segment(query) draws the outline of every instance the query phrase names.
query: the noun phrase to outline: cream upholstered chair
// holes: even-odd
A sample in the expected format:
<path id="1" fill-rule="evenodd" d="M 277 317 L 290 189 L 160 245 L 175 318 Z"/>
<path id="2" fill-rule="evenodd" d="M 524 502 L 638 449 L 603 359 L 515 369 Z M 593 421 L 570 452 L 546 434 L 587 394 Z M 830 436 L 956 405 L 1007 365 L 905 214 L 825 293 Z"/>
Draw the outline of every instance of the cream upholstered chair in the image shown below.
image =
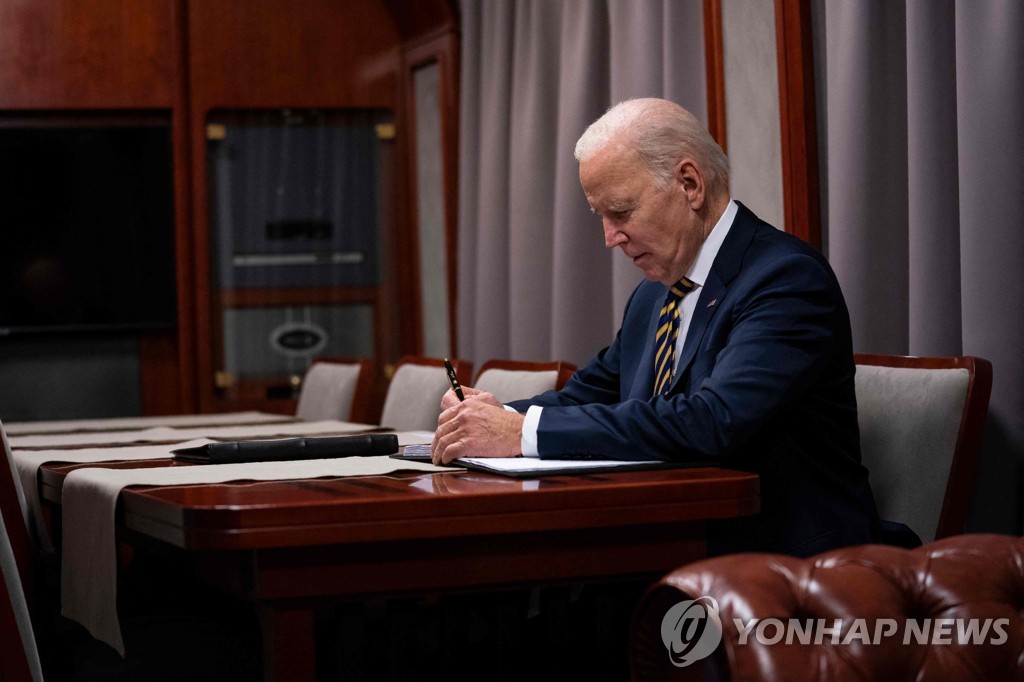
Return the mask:
<path id="1" fill-rule="evenodd" d="M 6 435 L 0 422 L 0 437 L 4 461 L 0 463 L 0 644 L 0 680 L 42 680 L 42 671 L 31 621 L 27 596 L 31 594 L 31 547 L 25 519 L 25 506 L 24 499 Z"/>
<path id="2" fill-rule="evenodd" d="M 881 518 L 906 524 L 926 542 L 963 532 L 974 484 L 992 382 L 992 367 L 987 360 L 974 357 L 927 358 L 857 354 L 856 360 L 856 386 L 862 458 L 870 473 L 871 485 Z"/>
<path id="3" fill-rule="evenodd" d="M 549 390 L 556 390 L 562 387 L 575 371 L 575 365 L 563 361 L 543 362 L 529 362 L 492 359 L 482 365 L 472 386 L 477 389 L 491 393 L 502 403 L 529 398 Z"/>
<path id="4" fill-rule="evenodd" d="M 389 385 L 380 419 L 380 425 L 402 431 L 423 430 L 433 431 L 436 427 L 440 411 L 440 402 L 443 395 L 450 387 L 442 359 L 409 356 L 399 359 Z M 472 373 L 472 363 L 453 359 L 451 363 L 461 382 L 466 382 Z"/>
<path id="5" fill-rule="evenodd" d="M 363 422 L 367 420 L 367 410 L 372 382 L 373 364 L 369 359 L 317 358 L 303 377 L 295 415 L 304 421 L 335 420 Z"/>

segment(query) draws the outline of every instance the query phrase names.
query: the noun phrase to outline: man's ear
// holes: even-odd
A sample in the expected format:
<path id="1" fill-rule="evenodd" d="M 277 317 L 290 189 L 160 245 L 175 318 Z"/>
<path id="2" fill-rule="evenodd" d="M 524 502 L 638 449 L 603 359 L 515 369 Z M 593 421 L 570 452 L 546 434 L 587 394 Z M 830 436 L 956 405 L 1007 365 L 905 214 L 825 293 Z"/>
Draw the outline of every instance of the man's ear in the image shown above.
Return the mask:
<path id="1" fill-rule="evenodd" d="M 675 180 L 680 190 L 684 192 L 693 211 L 699 211 L 704 205 L 706 198 L 706 188 L 701 171 L 691 159 L 685 157 L 677 165 L 675 169 Z"/>

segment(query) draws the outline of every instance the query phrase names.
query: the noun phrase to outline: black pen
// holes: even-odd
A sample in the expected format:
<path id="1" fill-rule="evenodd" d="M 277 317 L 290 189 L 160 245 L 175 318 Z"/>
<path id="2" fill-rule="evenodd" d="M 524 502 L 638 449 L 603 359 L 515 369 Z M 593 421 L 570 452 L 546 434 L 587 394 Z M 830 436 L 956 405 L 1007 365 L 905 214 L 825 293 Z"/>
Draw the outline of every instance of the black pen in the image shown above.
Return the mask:
<path id="1" fill-rule="evenodd" d="M 449 381 L 452 389 L 460 401 L 464 401 L 464 395 L 455 371 L 448 358 L 444 358 L 444 364 Z"/>

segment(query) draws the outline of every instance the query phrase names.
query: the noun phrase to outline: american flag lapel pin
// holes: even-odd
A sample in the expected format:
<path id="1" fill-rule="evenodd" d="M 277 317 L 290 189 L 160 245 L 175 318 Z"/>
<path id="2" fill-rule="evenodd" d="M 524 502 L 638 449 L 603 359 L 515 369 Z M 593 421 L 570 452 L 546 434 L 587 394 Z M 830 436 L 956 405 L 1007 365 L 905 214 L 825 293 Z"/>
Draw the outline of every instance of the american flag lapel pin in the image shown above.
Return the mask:
<path id="1" fill-rule="evenodd" d="M 716 305 L 717 301 L 717 297 L 716 299 L 712 299 L 707 305 L 708 306 L 705 307 L 710 308 Z"/>

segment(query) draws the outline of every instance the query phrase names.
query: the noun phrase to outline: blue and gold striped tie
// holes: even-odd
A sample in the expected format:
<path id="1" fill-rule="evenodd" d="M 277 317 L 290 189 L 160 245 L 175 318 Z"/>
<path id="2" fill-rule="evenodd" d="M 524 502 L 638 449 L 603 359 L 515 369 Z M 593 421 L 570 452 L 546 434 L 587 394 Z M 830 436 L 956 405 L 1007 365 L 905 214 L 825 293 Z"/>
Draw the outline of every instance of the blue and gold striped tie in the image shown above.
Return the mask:
<path id="1" fill-rule="evenodd" d="M 694 283 L 684 277 L 678 282 L 670 287 L 660 314 L 655 341 L 654 389 L 653 396 L 659 396 L 667 393 L 672 384 L 672 378 L 675 368 L 675 349 L 680 330 L 680 314 L 679 305 L 684 296 L 695 288 Z"/>

